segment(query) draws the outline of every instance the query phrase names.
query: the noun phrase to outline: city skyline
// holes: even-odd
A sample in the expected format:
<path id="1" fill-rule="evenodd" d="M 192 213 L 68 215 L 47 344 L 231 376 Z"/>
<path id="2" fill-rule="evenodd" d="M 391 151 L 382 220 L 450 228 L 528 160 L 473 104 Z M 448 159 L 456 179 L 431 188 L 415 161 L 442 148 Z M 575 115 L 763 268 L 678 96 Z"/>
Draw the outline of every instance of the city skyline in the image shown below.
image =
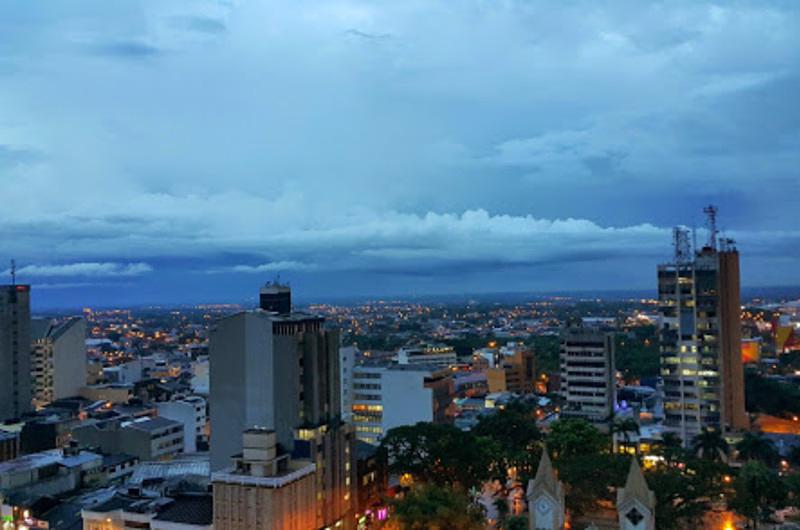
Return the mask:
<path id="1" fill-rule="evenodd" d="M 0 124 L 0 174 L 5 202 L 0 217 L 0 274 L 16 258 L 19 282 L 32 283 L 40 307 L 242 300 L 255 286 L 280 273 L 310 298 L 497 292 L 526 292 L 652 288 L 654 266 L 669 259 L 672 225 L 703 226 L 701 208 L 710 202 L 720 206 L 720 226 L 741 248 L 743 286 L 800 285 L 797 262 L 800 237 L 792 213 L 798 210 L 798 104 L 800 8 L 792 4 L 681 2 L 668 7 L 632 1 L 612 7 L 583 3 L 532 5 L 525 3 L 395 4 L 348 1 L 313 3 L 135 3 L 116 5 L 88 1 L 79 5 L 8 2 L 1 7 L 0 99 L 7 110 Z"/>

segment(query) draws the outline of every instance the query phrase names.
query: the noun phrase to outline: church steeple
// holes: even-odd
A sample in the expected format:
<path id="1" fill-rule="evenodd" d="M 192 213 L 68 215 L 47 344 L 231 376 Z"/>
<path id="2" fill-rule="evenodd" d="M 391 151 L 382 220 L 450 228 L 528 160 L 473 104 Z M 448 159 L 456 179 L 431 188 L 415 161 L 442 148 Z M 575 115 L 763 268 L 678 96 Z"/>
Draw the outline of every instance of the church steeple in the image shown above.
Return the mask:
<path id="1" fill-rule="evenodd" d="M 617 507 L 619 522 L 620 530 L 655 530 L 655 506 L 656 502 L 655 495 L 648 487 L 637 460 L 633 457 L 624 488 L 619 488 L 617 492 Z"/>
<path id="2" fill-rule="evenodd" d="M 542 454 L 534 479 L 529 481 L 527 494 L 530 522 L 529 526 L 531 530 L 562 530 L 565 520 L 565 501 L 563 487 L 556 474 L 546 448 Z"/>

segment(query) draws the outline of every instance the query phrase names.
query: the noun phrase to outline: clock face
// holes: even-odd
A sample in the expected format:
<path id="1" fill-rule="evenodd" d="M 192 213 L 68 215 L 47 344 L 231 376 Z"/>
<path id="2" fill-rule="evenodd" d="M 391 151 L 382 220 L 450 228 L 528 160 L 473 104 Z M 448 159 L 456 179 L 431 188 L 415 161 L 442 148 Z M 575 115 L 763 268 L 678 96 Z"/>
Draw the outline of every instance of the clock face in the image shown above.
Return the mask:
<path id="1" fill-rule="evenodd" d="M 550 511 L 551 510 L 550 503 L 546 501 L 548 500 L 542 499 L 540 499 L 537 504 L 537 509 L 540 513 L 544 514 Z"/>

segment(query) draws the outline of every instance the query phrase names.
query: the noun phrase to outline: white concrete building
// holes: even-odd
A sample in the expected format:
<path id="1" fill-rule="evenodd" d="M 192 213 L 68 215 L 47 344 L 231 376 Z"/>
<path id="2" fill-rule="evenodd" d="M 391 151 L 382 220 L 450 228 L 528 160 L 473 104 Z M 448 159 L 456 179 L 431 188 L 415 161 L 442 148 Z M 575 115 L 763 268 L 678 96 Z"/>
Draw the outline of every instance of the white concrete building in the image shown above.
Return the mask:
<path id="1" fill-rule="evenodd" d="M 452 402 L 452 377 L 450 371 L 433 366 L 415 365 L 385 365 L 381 366 L 356 366 L 353 371 L 352 386 L 352 415 L 351 420 L 355 427 L 357 439 L 376 445 L 389 429 L 404 425 L 411 425 L 421 422 L 447 422 L 449 409 Z"/>
<path id="2" fill-rule="evenodd" d="M 421 365 L 447 367 L 451 366 L 457 363 L 457 355 L 455 351 L 452 347 L 444 345 L 433 345 L 428 344 L 411 347 L 404 347 L 399 350 L 395 359 L 399 365 Z"/>
<path id="3" fill-rule="evenodd" d="M 59 326 L 52 321 L 45 319 L 33 319 L 31 325 L 32 344 L 31 369 L 34 406 L 43 407 L 55 400 L 78 396 L 81 388 L 86 385 L 87 375 L 87 361 L 85 341 L 86 325 L 84 318 L 77 317 L 69 319 Z"/>
<path id="4" fill-rule="evenodd" d="M 206 400 L 198 396 L 191 396 L 179 400 L 164 402 L 158 402 L 157 407 L 159 416 L 183 423 L 184 429 L 184 453 L 193 453 L 197 451 L 197 441 L 205 441 L 206 435 L 207 416 L 206 409 Z"/>
<path id="5" fill-rule="evenodd" d="M 339 353 L 340 355 L 340 376 L 341 406 L 341 416 L 344 421 L 349 422 L 351 417 L 352 397 L 352 376 L 355 364 L 355 358 L 358 354 L 358 350 L 356 346 L 349 346 L 347 347 L 340 347 Z"/>

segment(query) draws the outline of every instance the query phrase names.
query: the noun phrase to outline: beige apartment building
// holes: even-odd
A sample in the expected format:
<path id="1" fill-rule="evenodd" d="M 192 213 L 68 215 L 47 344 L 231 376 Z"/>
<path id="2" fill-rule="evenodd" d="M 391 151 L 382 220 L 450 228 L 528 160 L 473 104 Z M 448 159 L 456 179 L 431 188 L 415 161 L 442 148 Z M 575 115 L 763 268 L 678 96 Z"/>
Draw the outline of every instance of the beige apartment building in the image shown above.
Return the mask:
<path id="1" fill-rule="evenodd" d="M 213 526 L 215 530 L 307 530 L 316 528 L 317 515 L 316 510 L 317 484 L 316 465 L 309 460 L 294 460 L 279 447 L 275 431 L 264 429 L 252 428 L 242 434 L 242 454 L 233 458 L 234 466 L 212 474 L 213 488 Z"/>

